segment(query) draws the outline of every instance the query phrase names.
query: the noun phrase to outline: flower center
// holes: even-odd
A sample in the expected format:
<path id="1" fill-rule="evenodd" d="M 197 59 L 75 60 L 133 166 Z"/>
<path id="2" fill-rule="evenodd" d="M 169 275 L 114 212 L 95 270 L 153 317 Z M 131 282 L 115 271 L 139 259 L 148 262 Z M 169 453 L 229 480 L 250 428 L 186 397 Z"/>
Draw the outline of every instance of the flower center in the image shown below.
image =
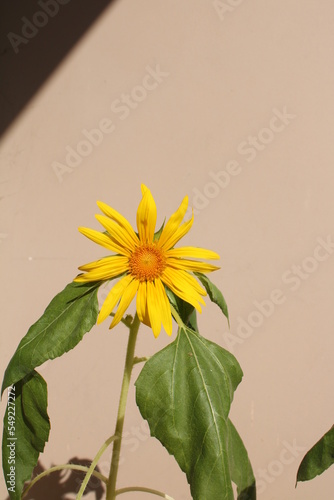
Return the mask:
<path id="1" fill-rule="evenodd" d="M 162 251 L 153 244 L 144 244 L 137 248 L 130 257 L 129 264 L 130 272 L 133 276 L 141 281 L 153 281 L 155 278 L 160 277 L 166 266 L 166 259 Z"/>

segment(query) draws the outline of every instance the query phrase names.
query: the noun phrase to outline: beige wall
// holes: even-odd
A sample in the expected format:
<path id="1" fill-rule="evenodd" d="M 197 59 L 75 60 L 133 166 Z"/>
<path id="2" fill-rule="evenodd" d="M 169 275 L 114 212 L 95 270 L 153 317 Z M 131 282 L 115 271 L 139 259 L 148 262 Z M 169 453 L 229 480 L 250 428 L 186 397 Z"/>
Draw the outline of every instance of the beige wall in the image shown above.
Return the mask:
<path id="1" fill-rule="evenodd" d="M 213 305 L 208 304 L 199 320 L 203 335 L 230 349 L 237 357 L 244 371 L 244 379 L 235 396 L 232 418 L 246 443 L 258 479 L 265 473 L 259 498 L 265 500 L 329 498 L 333 487 L 333 469 L 309 483 L 299 485 L 296 491 L 294 483 L 298 465 L 305 451 L 333 424 L 333 316 L 334 248 L 320 250 L 319 241 L 334 238 L 333 209 L 333 43 L 334 4 L 331 1 L 226 0 L 218 13 L 214 1 L 119 0 L 103 14 L 52 75 L 1 140 L 1 186 L 3 201 L 0 221 L 2 282 L 1 374 L 21 338 L 51 300 L 74 276 L 78 266 L 102 255 L 101 250 L 78 233 L 78 225 L 98 228 L 94 215 L 98 198 L 113 206 L 134 224 L 141 182 L 146 183 L 157 200 L 159 221 L 172 213 L 186 193 L 197 212 L 193 228 L 185 242 L 194 246 L 205 246 L 222 254 L 222 269 L 212 277 L 224 292 L 231 314 L 231 336 L 228 338 L 226 321 Z M 49 413 L 52 421 L 50 441 L 42 458 L 44 467 L 65 462 L 73 456 L 92 458 L 101 444 L 113 431 L 126 340 L 124 326 L 110 332 L 107 323 L 94 328 L 76 349 L 41 370 L 49 385 Z M 134 403 L 134 390 L 130 395 L 126 421 L 127 440 L 118 485 L 139 484 L 167 491 L 176 500 L 190 500 L 188 484 L 174 461 L 154 438 L 147 439 L 147 430 Z M 66 173 L 55 175 L 54 162 L 66 163 L 66 147 L 75 148 L 85 138 L 81 131 L 103 126 L 103 140 Z M 164 333 L 157 339 L 143 326 L 138 344 L 138 355 L 151 355 L 170 341 Z M 116 100 L 131 92 L 139 102 L 135 109 L 120 110 Z M 153 79 L 145 76 L 154 70 L 161 72 L 155 87 L 145 91 L 136 86 L 154 86 Z M 295 443 L 298 447 L 293 459 L 283 450 Z M 259 310 L 264 300 L 268 309 L 266 318 Z M 146 498 L 145 494 L 123 495 L 126 498 Z M 5 496 L 4 482 L 0 487 L 1 498 Z M 247 143 L 257 137 L 256 147 Z M 106 473 L 106 463 L 102 459 L 102 470 Z"/>

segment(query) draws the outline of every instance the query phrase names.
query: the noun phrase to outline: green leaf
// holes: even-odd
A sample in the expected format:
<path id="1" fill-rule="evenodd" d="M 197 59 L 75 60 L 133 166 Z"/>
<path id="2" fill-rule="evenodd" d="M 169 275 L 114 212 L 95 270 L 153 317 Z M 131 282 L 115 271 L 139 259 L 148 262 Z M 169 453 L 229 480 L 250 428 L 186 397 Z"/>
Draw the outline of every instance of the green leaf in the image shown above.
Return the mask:
<path id="1" fill-rule="evenodd" d="M 47 385 L 43 378 L 34 370 L 22 380 L 21 380 L 12 387 L 9 393 L 6 413 L 4 417 L 4 424 L 2 448 L 3 467 L 6 484 L 11 500 L 20 500 L 23 488 L 25 482 L 30 479 L 34 468 L 37 463 L 39 455 L 44 449 L 45 444 L 48 440 L 50 428 L 49 419 L 47 413 Z"/>
<path id="2" fill-rule="evenodd" d="M 188 328 L 179 328 L 178 336 L 175 341 L 149 359 L 146 363 L 136 382 L 136 401 L 142 415 L 149 423 L 151 434 L 157 438 L 176 459 L 181 468 L 186 474 L 194 500 L 212 499 L 233 500 L 228 451 L 228 443 L 229 433 L 228 416 L 234 392 L 242 377 L 242 371 L 237 361 L 232 354 Z"/>
<path id="3" fill-rule="evenodd" d="M 229 319 L 228 308 L 225 300 L 221 292 L 217 287 L 217 286 L 213 284 L 207 276 L 201 273 L 196 272 L 195 275 L 201 282 L 205 288 L 211 301 L 215 303 L 221 310 L 227 319 L 229 325 Z"/>
<path id="4" fill-rule="evenodd" d="M 238 500 L 256 500 L 256 493 L 255 478 L 253 472 L 246 449 L 237 431 L 231 421 L 228 419 L 229 437 L 228 450 L 230 467 L 231 477 L 232 481 L 237 485 Z"/>
<path id="5" fill-rule="evenodd" d="M 196 311 L 193 306 L 176 295 L 167 287 L 165 285 L 166 294 L 171 304 L 176 310 L 185 325 L 198 332 L 197 324 Z"/>
<path id="6" fill-rule="evenodd" d="M 297 474 L 297 482 L 310 480 L 321 474 L 331 466 L 334 462 L 334 424 L 329 431 L 306 453 L 299 467 Z"/>
<path id="7" fill-rule="evenodd" d="M 189 316 L 187 326 L 189 326 L 190 329 L 196 332 L 199 332 L 198 328 L 196 311 L 194 307 L 193 310 Z"/>
<path id="8" fill-rule="evenodd" d="M 157 241 L 159 239 L 164 228 L 165 222 L 165 218 L 159 230 L 155 232 L 153 237 L 153 241 Z M 109 232 L 107 231 L 105 231 L 105 234 L 109 235 Z M 136 234 L 138 237 L 139 239 L 139 234 L 137 231 Z"/>
<path id="9" fill-rule="evenodd" d="M 60 356 L 75 347 L 81 340 L 84 334 L 90 330 L 96 322 L 98 311 L 97 290 L 100 283 L 81 284 L 72 282 L 52 300 L 39 320 L 31 326 L 28 332 L 21 341 L 6 370 L 1 391 L 14 384 L 30 373 L 34 368 L 42 364 L 49 359 L 53 359 Z"/>
<path id="10" fill-rule="evenodd" d="M 155 241 L 159 240 L 159 239 L 164 228 L 165 222 L 165 218 L 164 221 L 159 230 L 154 233 L 154 236 L 153 241 Z"/>

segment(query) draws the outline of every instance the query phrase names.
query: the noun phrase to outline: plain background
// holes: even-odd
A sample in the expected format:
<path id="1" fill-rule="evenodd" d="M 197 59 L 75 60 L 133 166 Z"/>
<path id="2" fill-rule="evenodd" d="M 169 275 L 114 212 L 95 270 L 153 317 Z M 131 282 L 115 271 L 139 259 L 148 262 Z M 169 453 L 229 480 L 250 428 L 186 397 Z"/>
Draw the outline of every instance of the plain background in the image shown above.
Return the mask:
<path id="1" fill-rule="evenodd" d="M 319 239 L 334 240 L 333 209 L 333 159 L 334 7 L 332 1 L 254 0 L 217 2 L 209 1 L 118 0 L 105 9 L 51 74 L 1 138 L 1 201 L 0 236 L 2 297 L 1 374 L 28 327 L 40 317 L 51 298 L 76 276 L 78 266 L 104 255 L 104 251 L 78 233 L 78 225 L 98 229 L 96 200 L 103 200 L 123 214 L 134 225 L 142 181 L 149 186 L 158 206 L 158 225 L 175 211 L 186 193 L 196 211 L 194 226 L 182 243 L 216 250 L 221 256 L 221 270 L 210 276 L 223 292 L 229 306 L 231 323 L 230 337 L 225 317 L 209 301 L 199 320 L 201 334 L 234 352 L 243 369 L 245 378 L 236 392 L 230 415 L 246 444 L 257 479 L 266 476 L 259 498 L 266 500 L 310 500 L 329 497 L 333 489 L 333 469 L 295 489 L 296 471 L 305 452 L 333 425 L 333 301 L 334 259 L 333 248 L 319 252 Z M 109 332 L 108 321 L 89 332 L 75 350 L 41 367 L 41 373 L 48 383 L 52 431 L 40 463 L 46 468 L 76 456 L 91 459 L 107 437 L 113 433 L 126 344 L 126 329 L 122 325 Z M 142 485 L 165 491 L 176 500 L 191 500 L 188 483 L 174 460 L 149 433 L 134 403 L 134 389 L 130 390 L 119 486 Z M 85 136 L 82 131 L 95 129 L 107 117 L 115 126 L 72 170 L 56 176 L 55 161 L 66 165 L 67 147 L 76 149 Z M 137 349 L 137 355 L 151 355 L 171 341 L 163 331 L 156 341 L 148 328 L 142 326 Z M 22 57 L 40 43 L 44 32 L 57 28 L 57 15 L 34 38 L 19 47 L 20 54 L 10 57 Z M 140 91 L 148 67 L 164 73 L 155 89 Z M 134 107 L 123 113 L 115 111 L 115 101 L 133 92 Z M 286 443 L 298 446 L 294 459 L 282 464 Z M 267 314 L 259 312 L 265 301 L 280 296 L 280 304 L 267 305 Z M 289 117 L 279 124 L 273 117 L 285 110 Z M 109 451 L 101 461 L 101 471 L 107 474 Z M 149 497 L 140 493 L 124 495 L 124 499 Z M 225 177 L 233 161 L 235 176 Z M 7 496 L 2 478 L 0 498 Z M 257 146 L 246 145 L 257 137 Z M 133 381 L 141 369 L 135 367 Z M 0 413 L 6 408 L 4 396 Z M 219 175 L 220 185 L 212 177 Z M 36 68 L 44 61 L 35 60 Z M 84 498 L 94 499 L 92 492 Z"/>

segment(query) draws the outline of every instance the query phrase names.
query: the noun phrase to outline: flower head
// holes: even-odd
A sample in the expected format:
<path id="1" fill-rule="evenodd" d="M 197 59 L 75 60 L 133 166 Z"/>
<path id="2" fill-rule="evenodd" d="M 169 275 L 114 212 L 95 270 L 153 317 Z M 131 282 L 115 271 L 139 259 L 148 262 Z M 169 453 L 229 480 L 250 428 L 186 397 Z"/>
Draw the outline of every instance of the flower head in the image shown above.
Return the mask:
<path id="1" fill-rule="evenodd" d="M 185 247 L 173 248 L 176 244 L 191 228 L 193 221 L 193 215 L 189 221 L 182 223 L 188 206 L 188 197 L 184 198 L 179 208 L 169 219 L 158 236 L 155 237 L 155 230 L 157 214 L 156 205 L 150 190 L 142 184 L 142 198 L 137 211 L 137 234 L 127 220 L 115 210 L 102 202 L 96 202 L 104 215 L 95 215 L 106 231 L 102 232 L 80 226 L 79 231 L 93 241 L 115 253 L 112 255 L 79 267 L 84 273 L 77 276 L 74 281 L 79 282 L 106 281 L 119 276 L 119 280 L 111 289 L 101 308 L 97 322 L 100 323 L 107 318 L 118 304 L 117 310 L 109 328 L 114 327 L 122 318 L 126 310 L 136 295 L 136 309 L 140 321 L 152 328 L 155 338 L 160 334 L 161 323 L 169 336 L 172 332 L 172 323 L 171 308 L 166 293 L 165 287 L 169 288 L 174 294 L 192 305 L 201 313 L 201 304 L 205 304 L 202 297 L 207 293 L 199 284 L 191 272 L 205 273 L 220 269 L 216 266 L 192 259 L 219 259 L 219 255 L 209 250 L 195 247 Z"/>

